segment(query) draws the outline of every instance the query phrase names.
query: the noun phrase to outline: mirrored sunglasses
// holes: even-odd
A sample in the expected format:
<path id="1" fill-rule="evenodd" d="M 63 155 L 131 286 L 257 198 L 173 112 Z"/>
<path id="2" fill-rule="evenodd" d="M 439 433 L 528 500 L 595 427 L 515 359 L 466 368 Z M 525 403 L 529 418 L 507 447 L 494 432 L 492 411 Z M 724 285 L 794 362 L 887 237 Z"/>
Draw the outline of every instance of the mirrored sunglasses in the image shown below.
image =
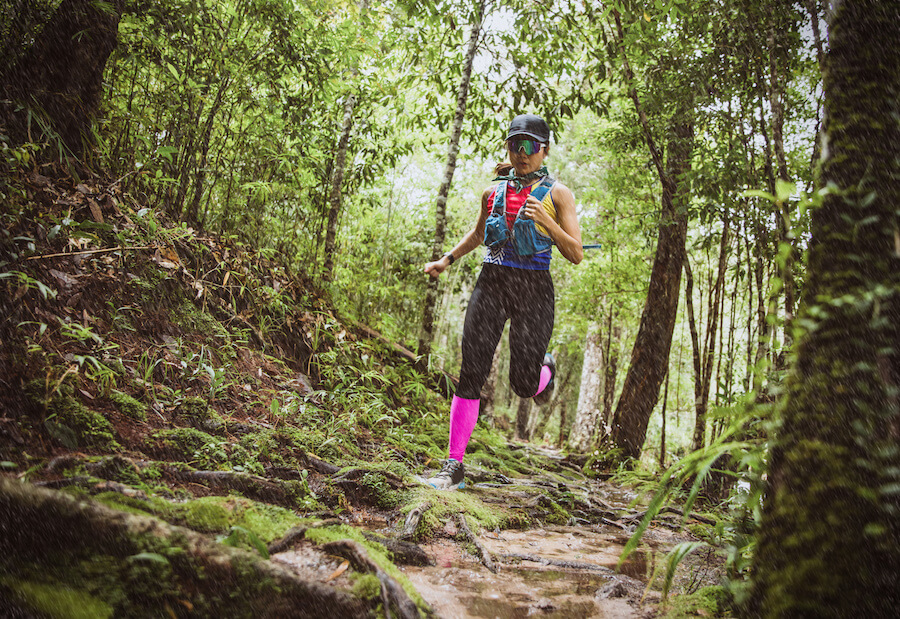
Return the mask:
<path id="1" fill-rule="evenodd" d="M 541 148 L 544 144 L 539 141 L 524 139 L 514 139 L 507 140 L 507 146 L 511 153 L 521 152 L 520 151 L 529 156 L 539 152 Z"/>

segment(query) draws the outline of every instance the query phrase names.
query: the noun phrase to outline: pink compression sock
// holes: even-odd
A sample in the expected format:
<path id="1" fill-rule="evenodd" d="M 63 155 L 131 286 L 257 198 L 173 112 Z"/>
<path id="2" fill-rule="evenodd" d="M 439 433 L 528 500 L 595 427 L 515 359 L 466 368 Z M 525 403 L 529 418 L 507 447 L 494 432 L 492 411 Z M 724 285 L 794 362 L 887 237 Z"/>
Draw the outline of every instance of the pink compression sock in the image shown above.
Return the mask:
<path id="1" fill-rule="evenodd" d="M 478 418 L 480 399 L 466 399 L 454 396 L 451 404 L 450 415 L 449 450 L 449 457 L 458 461 L 462 461 L 468 443 Z"/>
<path id="2" fill-rule="evenodd" d="M 534 395 L 537 395 L 544 391 L 551 380 L 552 374 L 549 366 L 543 365 L 541 369 L 539 384 L 537 391 Z"/>

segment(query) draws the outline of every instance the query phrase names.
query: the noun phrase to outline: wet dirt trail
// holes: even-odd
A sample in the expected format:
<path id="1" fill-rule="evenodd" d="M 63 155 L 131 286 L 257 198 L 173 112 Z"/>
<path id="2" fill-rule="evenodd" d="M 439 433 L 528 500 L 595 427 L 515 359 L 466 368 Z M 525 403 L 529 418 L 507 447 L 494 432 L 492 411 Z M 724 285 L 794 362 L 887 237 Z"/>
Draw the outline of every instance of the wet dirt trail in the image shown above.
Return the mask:
<path id="1" fill-rule="evenodd" d="M 457 518 L 447 518 L 442 529 L 418 545 L 429 558 L 429 565 L 397 565 L 437 616 L 450 619 L 463 618 L 511 619 L 524 617 L 571 618 L 605 617 L 622 619 L 658 617 L 661 584 L 668 552 L 679 543 L 697 540 L 681 526 L 680 516 L 657 521 L 646 532 L 638 548 L 619 566 L 620 556 L 637 523 L 633 516 L 641 510 L 633 504 L 635 494 L 611 483 L 573 474 L 561 485 L 558 473 L 552 481 L 540 473 L 528 479 L 517 479 L 514 483 L 474 482 L 461 491 L 487 505 L 518 506 L 537 503 L 543 491 L 562 489 L 578 497 L 572 518 L 563 526 L 546 524 L 524 529 L 481 530 L 464 534 Z M 723 558 L 712 550 L 690 556 L 677 569 L 671 592 L 687 592 L 706 585 L 719 583 Z M 303 556 L 301 548 L 272 557 L 316 579 L 333 577 L 340 564 Z M 369 529 L 380 535 L 395 536 L 401 522 L 384 522 Z M 655 585 L 647 586 L 659 566 Z M 472 539 L 472 535 L 482 547 L 480 551 Z M 598 517 L 598 511 L 609 517 Z"/>
<path id="2" fill-rule="evenodd" d="M 664 562 L 666 553 L 677 543 L 695 540 L 688 534 L 654 526 L 645 535 L 640 547 L 617 568 L 621 553 L 630 536 L 629 532 L 613 525 L 548 526 L 523 530 L 483 531 L 478 538 L 495 562 L 498 571 L 491 573 L 474 554 L 453 539 L 457 534 L 455 523 L 449 522 L 441 536 L 421 546 L 434 561 L 434 566 L 401 568 L 406 575 L 439 616 L 450 618 L 492 618 L 512 619 L 525 617 L 570 618 L 606 617 L 621 619 L 656 616 L 660 593 L 646 586 L 658 561 Z M 607 505 L 625 512 L 632 497 L 619 489 L 601 483 L 592 483 L 592 494 L 605 493 Z M 675 579 L 683 583 L 690 578 L 686 565 Z M 480 488 L 477 483 L 470 492 L 498 492 L 495 488 Z"/>

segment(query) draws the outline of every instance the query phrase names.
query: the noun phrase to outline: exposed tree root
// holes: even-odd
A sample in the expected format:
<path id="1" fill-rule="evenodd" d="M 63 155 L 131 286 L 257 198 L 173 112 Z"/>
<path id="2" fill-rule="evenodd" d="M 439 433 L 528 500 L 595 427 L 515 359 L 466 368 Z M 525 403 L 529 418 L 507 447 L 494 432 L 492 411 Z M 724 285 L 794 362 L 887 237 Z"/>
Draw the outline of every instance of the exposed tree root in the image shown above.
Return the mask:
<path id="1" fill-rule="evenodd" d="M 406 519 L 402 530 L 399 536 L 400 539 L 415 539 L 416 531 L 423 516 L 432 506 L 430 502 L 425 502 L 410 511 Z"/>
<path id="2" fill-rule="evenodd" d="M 177 480 L 185 482 L 196 483 L 219 490 L 235 490 L 247 497 L 256 500 L 281 504 L 292 504 L 296 495 L 296 489 L 287 483 L 279 480 L 271 480 L 254 475 L 224 471 L 185 471 L 171 466 L 167 466 L 162 468 L 167 475 Z"/>
<path id="3" fill-rule="evenodd" d="M 401 540 L 381 536 L 366 531 L 362 531 L 363 536 L 367 539 L 378 543 L 384 546 L 392 555 L 395 563 L 406 565 L 422 566 L 433 565 L 433 562 L 426 552 L 416 544 Z"/>
<path id="4" fill-rule="evenodd" d="M 474 545 L 477 551 L 482 564 L 493 573 L 497 573 L 497 568 L 492 559 L 490 553 L 487 549 L 474 534 L 469 527 L 465 518 L 464 514 L 460 513 L 458 516 L 458 521 L 460 529 L 466 536 L 470 543 Z"/>
<path id="5" fill-rule="evenodd" d="M 324 544 L 321 548 L 330 554 L 342 557 L 350 561 L 356 570 L 375 574 L 381 583 L 383 600 L 386 617 L 391 618 L 390 608 L 396 608 L 400 619 L 419 619 L 418 607 L 408 596 L 403 588 L 389 575 L 380 568 L 368 555 L 364 547 L 352 540 L 341 540 Z"/>
<path id="6" fill-rule="evenodd" d="M 287 532 L 282 538 L 269 544 L 267 549 L 270 555 L 286 551 L 296 543 L 304 538 L 307 531 L 311 529 L 328 527 L 343 524 L 343 521 L 335 518 L 321 521 L 306 525 L 294 527 Z"/>
<path id="7" fill-rule="evenodd" d="M 160 609 L 177 607 L 180 600 L 193 600 L 195 611 L 210 616 L 302 617 L 332 619 L 337 616 L 363 616 L 369 611 L 362 601 L 348 594 L 317 582 L 303 580 L 281 566 L 262 559 L 255 553 L 218 544 L 202 534 L 152 518 L 117 511 L 91 501 L 13 481 L 0 478 L 0 555 L 4 568 L 12 579 L 27 577 L 16 570 L 28 565 L 43 565 L 50 578 L 60 577 L 67 567 L 59 562 L 82 556 L 105 556 L 125 570 L 136 561 L 142 561 L 151 581 L 123 579 L 120 583 L 125 596 L 118 604 L 153 603 Z"/>

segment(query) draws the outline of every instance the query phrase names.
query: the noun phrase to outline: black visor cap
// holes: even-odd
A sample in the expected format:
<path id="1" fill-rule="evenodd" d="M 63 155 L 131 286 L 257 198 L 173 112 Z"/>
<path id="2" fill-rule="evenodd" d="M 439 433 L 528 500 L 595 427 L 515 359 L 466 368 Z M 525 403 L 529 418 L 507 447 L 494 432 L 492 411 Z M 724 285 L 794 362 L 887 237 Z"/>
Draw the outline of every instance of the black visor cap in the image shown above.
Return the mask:
<path id="1" fill-rule="evenodd" d="M 549 143 L 550 137 L 550 130 L 547 124 L 541 117 L 531 114 L 525 114 L 514 117 L 510 124 L 506 140 L 516 137 L 527 137 L 543 143 Z"/>

